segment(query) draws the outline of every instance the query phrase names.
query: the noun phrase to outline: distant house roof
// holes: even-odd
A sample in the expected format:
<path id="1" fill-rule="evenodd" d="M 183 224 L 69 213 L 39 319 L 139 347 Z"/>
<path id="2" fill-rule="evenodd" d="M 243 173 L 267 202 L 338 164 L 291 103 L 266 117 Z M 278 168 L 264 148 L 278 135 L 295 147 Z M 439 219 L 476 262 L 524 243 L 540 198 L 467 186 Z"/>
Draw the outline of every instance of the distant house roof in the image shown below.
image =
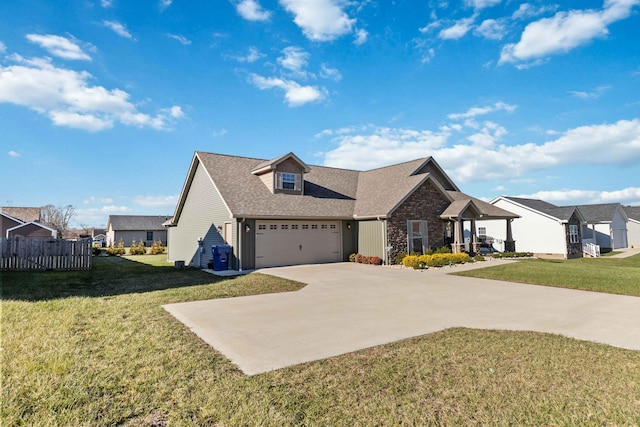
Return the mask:
<path id="1" fill-rule="evenodd" d="M 578 205 L 578 206 L 588 223 L 604 223 L 612 221 L 617 211 L 620 210 L 623 216 L 626 216 L 625 210 L 621 209 L 621 204 L 617 203 L 611 203 L 607 204 Z"/>
<path id="2" fill-rule="evenodd" d="M 37 222 L 41 220 L 41 207 L 0 207 L 0 212 L 4 213 L 23 222 Z"/>
<path id="3" fill-rule="evenodd" d="M 514 218 L 518 216 L 461 193 L 455 184 L 431 157 L 418 159 L 367 171 L 360 171 L 319 166 L 306 165 L 292 153 L 268 161 L 258 159 L 202 152 L 196 152 L 171 224 L 175 224 L 179 220 L 186 197 L 198 165 L 202 165 L 222 197 L 232 217 L 241 218 L 307 218 L 360 219 L 390 216 L 405 200 L 426 182 L 430 181 L 449 201 L 460 200 L 473 200 L 476 206 L 481 206 L 480 211 L 489 214 L 495 213 L 500 218 Z M 294 196 L 272 192 L 257 175 L 265 171 L 272 170 L 281 162 L 292 158 L 305 169 L 303 194 Z"/>
<path id="4" fill-rule="evenodd" d="M 547 215 L 548 216 L 561 221 L 568 221 L 573 215 L 577 211 L 580 218 L 584 221 L 584 216 L 581 211 L 577 206 L 566 206 L 560 207 L 538 199 L 533 199 L 503 196 L 503 198 Z"/>
<path id="5" fill-rule="evenodd" d="M 30 230 L 29 233 L 33 233 L 32 229 L 33 230 L 46 230 L 47 234 L 53 238 L 57 237 L 57 231 L 52 228 L 34 221 L 26 222 L 15 226 L 7 230 L 7 236 L 15 235 L 19 235 L 21 230 Z"/>
<path id="6" fill-rule="evenodd" d="M 627 216 L 630 220 L 634 220 L 636 222 L 640 222 L 640 206 L 624 206 L 623 208 Z"/>
<path id="7" fill-rule="evenodd" d="M 169 218 L 166 216 L 152 216 L 130 215 L 110 215 L 108 219 L 107 228 L 116 231 L 128 231 L 151 230 L 164 230 L 163 223 Z"/>

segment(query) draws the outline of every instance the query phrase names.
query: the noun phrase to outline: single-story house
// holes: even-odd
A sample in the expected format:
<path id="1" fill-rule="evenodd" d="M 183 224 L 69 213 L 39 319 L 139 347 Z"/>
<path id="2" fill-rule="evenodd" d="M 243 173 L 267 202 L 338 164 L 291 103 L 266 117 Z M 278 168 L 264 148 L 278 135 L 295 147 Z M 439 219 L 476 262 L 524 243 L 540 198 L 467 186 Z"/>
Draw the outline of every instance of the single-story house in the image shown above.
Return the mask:
<path id="1" fill-rule="evenodd" d="M 640 206 L 625 206 L 624 209 L 628 219 L 627 228 L 627 235 L 628 243 L 629 247 L 640 247 Z"/>
<path id="2" fill-rule="evenodd" d="M 34 239 L 45 239 L 56 238 L 57 231 L 49 227 L 39 223 L 41 216 L 41 209 L 28 207 L 0 207 L 0 238 L 18 237 L 22 237 Z"/>
<path id="3" fill-rule="evenodd" d="M 519 251 L 532 253 L 539 257 L 562 258 L 574 258 L 583 256 L 582 231 L 582 226 L 586 224 L 586 220 L 578 207 L 574 206 L 559 207 L 541 200 L 515 197 L 500 196 L 489 203 L 493 205 L 517 214 L 520 218 L 513 221 L 512 230 Z M 507 236 L 500 224 L 492 220 L 482 223 L 483 229 L 481 234 L 491 237 L 498 251 L 506 250 L 500 246 Z"/>
<path id="4" fill-rule="evenodd" d="M 620 203 L 611 203 L 607 204 L 601 204 L 579 205 L 578 206 L 586 221 L 582 229 L 583 242 L 596 244 L 600 246 L 601 251 L 610 251 L 614 249 L 624 248 L 628 247 L 627 225 L 628 221 L 627 214 Z"/>
<path id="5" fill-rule="evenodd" d="M 212 259 L 211 245 L 227 244 L 231 246 L 230 268 L 241 270 L 274 266 L 346 261 L 351 253 L 380 257 L 385 263 L 394 263 L 398 253 L 420 253 L 447 245 L 458 251 L 464 248 L 464 223 L 485 219 L 501 219 L 506 230 L 516 215 L 464 194 L 431 157 L 367 171 L 360 171 L 308 165 L 292 153 L 268 160 L 201 152 L 195 152 L 173 218 L 168 223 L 168 257 L 170 261 L 183 261 L 189 265 L 203 267 Z"/>
<path id="6" fill-rule="evenodd" d="M 6 232 L 6 237 L 20 237 L 39 240 L 55 239 L 58 235 L 56 230 L 37 222 L 33 222 L 23 223 L 10 228 Z"/>
<path id="7" fill-rule="evenodd" d="M 156 241 L 161 241 L 163 245 L 167 245 L 167 231 L 163 224 L 168 218 L 165 216 L 120 215 L 119 215 L 109 215 L 108 220 L 106 234 L 106 243 L 108 246 L 117 244 L 122 239 L 124 246 L 130 246 L 134 239 L 138 244 L 141 240 L 146 246 L 150 246 Z"/>

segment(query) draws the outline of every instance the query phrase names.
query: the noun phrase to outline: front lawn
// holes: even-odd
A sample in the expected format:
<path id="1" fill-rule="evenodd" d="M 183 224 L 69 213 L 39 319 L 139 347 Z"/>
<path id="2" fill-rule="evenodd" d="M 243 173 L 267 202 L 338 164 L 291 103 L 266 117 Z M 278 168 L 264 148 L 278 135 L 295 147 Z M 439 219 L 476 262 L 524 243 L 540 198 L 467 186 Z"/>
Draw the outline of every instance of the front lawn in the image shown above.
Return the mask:
<path id="1" fill-rule="evenodd" d="M 640 296 L 640 254 L 627 258 L 581 258 L 569 260 L 546 260 L 542 259 L 524 260 L 509 264 L 457 273 L 462 276 L 474 277 L 568 288 L 635 296 Z"/>
<path id="2" fill-rule="evenodd" d="M 258 274 L 223 280 L 197 270 L 177 270 L 162 261 L 162 257 L 143 256 L 138 258 L 95 258 L 95 269 L 86 272 L 2 273 L 2 388 L 1 425 L 122 426 L 277 426 L 310 425 L 337 426 L 406 425 L 640 425 L 640 352 L 539 333 L 454 329 L 258 375 L 249 378 L 161 308 L 161 304 L 253 294 L 297 290 L 301 284 Z"/>

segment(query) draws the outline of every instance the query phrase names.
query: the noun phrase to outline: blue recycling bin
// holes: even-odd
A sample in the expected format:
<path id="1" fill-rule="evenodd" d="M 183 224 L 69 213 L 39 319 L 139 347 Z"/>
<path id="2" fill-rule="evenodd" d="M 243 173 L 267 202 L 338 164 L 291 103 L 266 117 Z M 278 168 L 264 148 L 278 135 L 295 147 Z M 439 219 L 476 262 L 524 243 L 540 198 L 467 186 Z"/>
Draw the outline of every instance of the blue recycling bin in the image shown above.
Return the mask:
<path id="1" fill-rule="evenodd" d="M 229 256 L 231 251 L 230 245 L 223 244 L 223 245 L 212 245 L 213 267 L 214 271 L 220 271 L 228 269 Z"/>

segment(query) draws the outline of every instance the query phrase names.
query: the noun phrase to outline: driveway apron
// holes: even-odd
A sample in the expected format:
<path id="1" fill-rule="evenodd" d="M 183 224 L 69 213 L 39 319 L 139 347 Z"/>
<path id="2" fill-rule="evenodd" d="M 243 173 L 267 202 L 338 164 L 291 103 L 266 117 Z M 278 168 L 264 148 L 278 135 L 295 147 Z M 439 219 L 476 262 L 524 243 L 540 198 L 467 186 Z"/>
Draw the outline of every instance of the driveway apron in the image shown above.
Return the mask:
<path id="1" fill-rule="evenodd" d="M 540 331 L 636 350 L 640 350 L 640 298 L 447 275 L 457 269 L 448 267 L 420 272 L 412 270 L 347 263 L 266 268 L 259 272 L 306 283 L 307 287 L 295 292 L 171 304 L 163 307 L 210 345 L 223 354 L 246 374 L 253 375 L 297 364 L 326 358 L 454 327 L 486 329 Z"/>

